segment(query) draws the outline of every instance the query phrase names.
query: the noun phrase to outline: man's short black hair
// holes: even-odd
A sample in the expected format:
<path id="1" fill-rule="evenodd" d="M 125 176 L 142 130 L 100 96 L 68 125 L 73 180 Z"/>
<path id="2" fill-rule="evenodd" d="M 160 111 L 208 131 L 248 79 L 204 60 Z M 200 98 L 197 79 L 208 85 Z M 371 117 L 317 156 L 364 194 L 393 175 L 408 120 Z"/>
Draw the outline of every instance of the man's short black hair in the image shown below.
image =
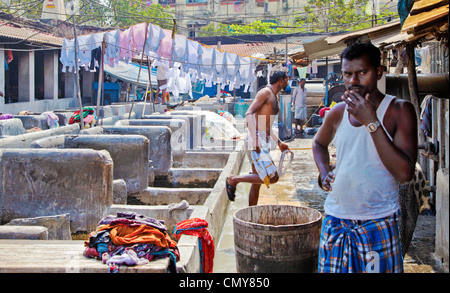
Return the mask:
<path id="1" fill-rule="evenodd" d="M 381 65 L 381 53 L 379 49 L 372 44 L 370 43 L 354 43 L 346 48 L 342 53 L 341 56 L 341 63 L 343 59 L 351 60 L 362 57 L 363 55 L 367 55 L 369 59 L 370 64 L 374 66 L 375 67 L 377 67 Z"/>
<path id="2" fill-rule="evenodd" d="M 279 81 L 280 79 L 285 78 L 288 76 L 288 69 L 285 67 L 277 65 L 278 66 L 275 66 L 271 69 L 269 81 L 271 85 Z"/>

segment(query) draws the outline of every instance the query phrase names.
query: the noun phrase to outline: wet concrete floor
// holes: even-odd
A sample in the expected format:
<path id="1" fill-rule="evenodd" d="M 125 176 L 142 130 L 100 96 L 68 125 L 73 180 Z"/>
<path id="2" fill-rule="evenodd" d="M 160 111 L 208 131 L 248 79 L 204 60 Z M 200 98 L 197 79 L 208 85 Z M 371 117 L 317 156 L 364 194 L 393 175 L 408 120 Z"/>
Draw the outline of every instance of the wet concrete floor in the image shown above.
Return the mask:
<path id="1" fill-rule="evenodd" d="M 318 173 L 313 157 L 311 146 L 313 136 L 304 134 L 287 142 L 294 154 L 294 160 L 284 176 L 274 185 L 269 188 L 262 186 L 258 204 L 282 204 L 311 207 L 316 209 L 323 213 L 323 205 L 327 194 L 317 186 L 317 179 Z M 444 271 L 442 267 L 433 256 L 435 239 L 435 215 L 419 215 L 415 232 L 407 254 L 404 260 L 404 267 L 405 273 L 443 273 Z M 236 273 L 234 250 L 233 225 L 233 215 L 237 211 L 248 206 L 248 195 L 250 184 L 240 183 L 237 187 L 235 201 L 229 204 L 227 216 L 220 239 L 215 243 L 216 249 L 214 261 L 214 273 Z M 251 172 L 251 165 L 245 157 L 241 167 L 240 174 Z M 272 152 L 275 163 L 278 164 L 281 153 L 277 150 Z"/>

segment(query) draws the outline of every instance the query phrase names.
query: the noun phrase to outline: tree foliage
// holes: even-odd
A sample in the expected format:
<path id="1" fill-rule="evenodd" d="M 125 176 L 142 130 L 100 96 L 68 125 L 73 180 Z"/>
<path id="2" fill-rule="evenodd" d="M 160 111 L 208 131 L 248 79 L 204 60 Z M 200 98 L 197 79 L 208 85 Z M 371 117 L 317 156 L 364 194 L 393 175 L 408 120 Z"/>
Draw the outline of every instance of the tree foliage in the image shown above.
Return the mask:
<path id="1" fill-rule="evenodd" d="M 173 24 L 172 20 L 174 17 L 173 12 L 168 5 L 166 8 L 159 4 L 150 4 L 150 1 L 144 0 L 78 0 L 79 10 L 75 16 L 76 24 L 84 24 L 101 27 L 125 27 L 140 23 L 147 21 L 167 29 L 171 29 Z M 44 0 L 12 0 L 7 8 L 1 9 L 7 12 L 23 17 L 33 19 L 40 19 Z M 66 5 L 72 1 L 65 0 Z"/>
<path id="2" fill-rule="evenodd" d="M 259 20 L 246 25 L 234 24 L 229 25 L 220 23 L 216 24 L 212 23 L 202 28 L 199 36 L 216 35 L 263 34 L 273 34 L 303 32 L 338 32 L 353 31 L 370 27 L 374 25 L 378 25 L 386 23 L 391 18 L 399 17 L 395 9 L 391 11 L 389 7 L 376 5 L 377 0 L 305 0 L 306 4 L 304 5 L 302 13 L 296 13 L 291 17 L 291 21 L 281 21 L 280 17 L 272 22 L 263 22 Z M 372 22 L 372 11 L 374 11 L 373 15 L 377 17 Z"/>
<path id="3" fill-rule="evenodd" d="M 307 4 L 303 7 L 306 15 L 298 24 L 304 24 L 308 30 L 316 32 L 334 32 L 353 31 L 370 27 L 376 24 L 378 25 L 386 23 L 388 19 L 397 16 L 396 11 L 391 11 L 385 7 L 381 7 L 375 3 L 379 2 L 375 0 L 307 0 Z"/>

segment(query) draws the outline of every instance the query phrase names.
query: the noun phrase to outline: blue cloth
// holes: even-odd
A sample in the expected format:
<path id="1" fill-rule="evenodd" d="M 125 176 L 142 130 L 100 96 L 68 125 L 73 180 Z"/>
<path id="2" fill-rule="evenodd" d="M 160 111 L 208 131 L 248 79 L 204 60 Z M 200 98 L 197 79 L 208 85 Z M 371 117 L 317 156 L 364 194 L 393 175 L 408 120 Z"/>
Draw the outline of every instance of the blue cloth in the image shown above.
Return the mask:
<path id="1" fill-rule="evenodd" d="M 369 220 L 351 220 L 341 219 L 327 215 L 323 220 L 319 252 L 318 273 L 358 273 L 362 272 L 399 273 L 403 273 L 403 262 L 401 246 L 399 239 L 398 218 L 398 213 L 392 215 L 384 218 Z"/>
<path id="2" fill-rule="evenodd" d="M 431 138 L 432 136 L 432 98 L 431 98 L 427 100 L 426 107 L 423 113 L 422 122 L 420 127 L 423 131 L 426 136 Z"/>

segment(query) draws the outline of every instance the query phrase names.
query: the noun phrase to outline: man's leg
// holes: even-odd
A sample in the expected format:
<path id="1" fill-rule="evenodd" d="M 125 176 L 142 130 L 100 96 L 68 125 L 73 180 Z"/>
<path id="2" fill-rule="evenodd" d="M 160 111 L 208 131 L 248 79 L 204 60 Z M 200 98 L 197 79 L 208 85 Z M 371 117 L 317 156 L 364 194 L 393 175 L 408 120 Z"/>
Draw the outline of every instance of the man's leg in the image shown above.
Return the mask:
<path id="1" fill-rule="evenodd" d="M 249 195 L 249 206 L 252 206 L 257 205 L 259 197 L 259 193 L 261 185 L 262 184 L 252 184 L 250 188 Z"/>
<path id="2" fill-rule="evenodd" d="M 163 89 L 162 92 L 162 104 L 166 104 L 167 103 L 166 94 L 166 89 Z"/>
<path id="3" fill-rule="evenodd" d="M 160 90 L 159 87 L 156 89 L 155 95 L 155 99 L 154 103 L 158 103 L 158 99 Z"/>
<path id="4" fill-rule="evenodd" d="M 299 133 L 298 127 L 299 121 L 298 119 L 295 119 L 295 133 Z"/>
<path id="5" fill-rule="evenodd" d="M 304 130 L 303 129 L 303 127 L 305 120 L 299 120 L 300 129 L 299 131 L 301 134 Z"/>
<path id="6" fill-rule="evenodd" d="M 243 182 L 250 183 L 252 184 L 249 193 L 249 206 L 253 205 L 257 205 L 259 197 L 259 191 L 261 186 L 264 182 L 261 179 L 257 173 L 255 168 L 252 163 L 252 174 L 246 175 L 233 175 L 229 176 L 226 180 L 228 184 L 229 184 L 236 189 L 237 184 Z M 277 173 L 270 179 L 270 184 L 274 184 L 278 181 L 279 177 Z"/>

